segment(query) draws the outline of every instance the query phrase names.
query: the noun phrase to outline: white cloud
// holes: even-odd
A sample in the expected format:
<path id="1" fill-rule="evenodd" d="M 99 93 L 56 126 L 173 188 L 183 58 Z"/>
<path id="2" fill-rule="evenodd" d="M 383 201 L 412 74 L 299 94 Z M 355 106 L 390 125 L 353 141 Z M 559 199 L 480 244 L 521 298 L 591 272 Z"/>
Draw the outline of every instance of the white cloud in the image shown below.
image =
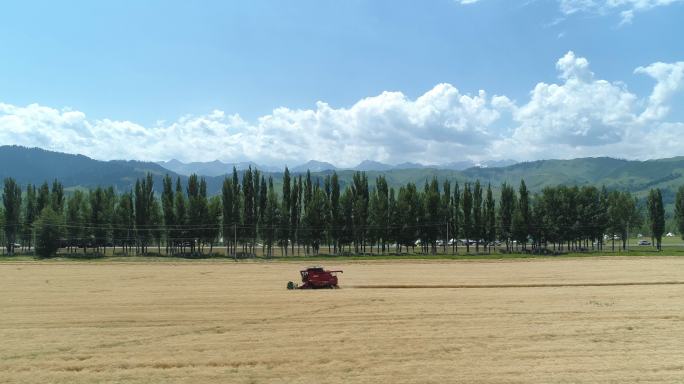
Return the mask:
<path id="1" fill-rule="evenodd" d="M 560 78 L 566 81 L 562 84 L 554 84 L 538 83 L 531 94 L 531 101 L 514 111 L 514 120 L 520 124 L 513 135 L 518 141 L 542 145 L 546 143 L 560 143 L 571 146 L 600 146 L 618 142 L 624 137 L 624 128 L 635 122 L 634 108 L 636 96 L 628 92 L 623 86 L 602 80 L 594 80 L 594 75 L 589 69 L 589 62 L 584 58 L 575 56 L 574 52 L 568 52 L 564 57 L 558 60 L 556 66 L 560 73 Z"/>
<path id="2" fill-rule="evenodd" d="M 684 87 L 684 63 L 655 63 L 635 69 L 635 74 L 646 74 L 656 81 L 651 95 L 639 96 L 629 91 L 625 83 L 604 81 L 592 72 L 587 59 L 569 52 L 556 62 L 560 82 L 554 83 L 540 82 L 531 90 L 529 100 L 519 103 L 501 95 L 490 96 L 483 90 L 474 95 L 463 93 L 451 84 L 439 84 L 414 100 L 399 92 L 386 92 L 362 99 L 347 108 L 337 108 L 321 101 L 311 109 L 278 108 L 254 121 L 247 121 L 236 115 L 217 110 L 204 115 L 183 117 L 171 123 L 160 122 L 148 127 L 128 121 L 88 119 L 84 112 L 68 109 L 57 109 L 35 104 L 20 106 L 0 103 L 0 143 L 33 146 L 73 153 L 81 153 L 99 159 L 123 159 L 160 160 L 175 158 L 188 161 L 230 160 L 250 160 L 265 164 L 295 164 L 311 159 L 327 161 L 343 166 L 350 166 L 367 159 L 396 163 L 407 161 L 441 163 L 468 158 L 474 160 L 505 158 L 528 159 L 607 155 L 638 158 L 659 157 L 681 154 L 683 122 L 665 122 L 673 95 Z"/>
<path id="3" fill-rule="evenodd" d="M 350 166 L 364 159 L 398 162 L 410 158 L 432 163 L 456 148 L 463 155 L 473 155 L 497 137 L 491 126 L 499 117 L 499 113 L 483 90 L 473 96 L 460 93 L 458 89 L 448 84 L 439 84 L 415 100 L 411 100 L 399 92 L 387 92 L 360 100 L 349 108 L 334 108 L 323 102 L 316 103 L 316 109 L 294 110 L 282 107 L 252 123 L 246 122 L 237 115 L 227 115 L 221 111 L 215 111 L 203 116 L 186 116 L 173 123 L 147 127 L 128 121 L 100 120 L 89 120 L 84 113 L 41 106 L 34 104 L 24 107 L 0 104 L 0 143 L 37 146 L 60 151 L 85 154 L 98 159 L 132 158 L 146 160 L 168 159 L 174 157 L 184 160 L 253 160 L 263 163 L 297 163 L 313 158 Z M 497 97 L 497 104 L 505 103 L 506 98 Z"/>
<path id="4" fill-rule="evenodd" d="M 564 13 L 569 14 L 580 12 L 602 12 L 619 9 L 624 9 L 634 11 L 645 11 L 660 6 L 666 6 L 680 1 L 682 0 L 559 0 L 561 9 Z"/>
<path id="5" fill-rule="evenodd" d="M 643 12 L 661 6 L 666 6 L 683 0 L 560 0 L 560 10 L 567 15 L 581 12 L 585 13 L 604 14 L 619 13 L 621 17 L 621 24 L 628 24 L 632 22 L 636 12 Z"/>
<path id="6" fill-rule="evenodd" d="M 620 157 L 647 158 L 679 155 L 684 140 L 672 134 L 682 127 L 682 123 L 666 123 L 662 121 L 669 110 L 669 102 L 673 94 L 684 86 L 684 63 L 655 63 L 648 66 L 636 68 L 635 73 L 647 73 L 657 81 L 648 100 L 641 99 L 620 82 L 614 83 L 599 79 L 590 71 L 588 60 L 569 52 L 555 64 L 564 83 L 557 84 L 538 83 L 531 93 L 529 102 L 514 109 L 513 117 L 517 125 L 512 136 L 493 146 L 494 151 L 512 147 L 521 158 L 597 156 L 611 155 Z"/>
<path id="7" fill-rule="evenodd" d="M 668 63 L 657 62 L 645 67 L 637 67 L 634 72 L 648 75 L 655 79 L 657 83 L 648 101 L 648 106 L 641 116 L 642 120 L 654 120 L 662 118 L 669 112 L 669 105 L 667 104 L 673 95 L 684 87 L 684 62 Z"/>
<path id="8" fill-rule="evenodd" d="M 609 14 L 619 14 L 621 18 L 620 25 L 629 24 L 634 20 L 635 13 L 647 11 L 654 8 L 684 1 L 684 0 L 558 0 L 560 10 L 563 14 L 568 15 L 583 13 L 604 15 Z M 481 0 L 456 0 L 461 4 L 473 4 Z M 558 18 L 546 26 L 552 26 L 557 24 L 564 19 Z"/>

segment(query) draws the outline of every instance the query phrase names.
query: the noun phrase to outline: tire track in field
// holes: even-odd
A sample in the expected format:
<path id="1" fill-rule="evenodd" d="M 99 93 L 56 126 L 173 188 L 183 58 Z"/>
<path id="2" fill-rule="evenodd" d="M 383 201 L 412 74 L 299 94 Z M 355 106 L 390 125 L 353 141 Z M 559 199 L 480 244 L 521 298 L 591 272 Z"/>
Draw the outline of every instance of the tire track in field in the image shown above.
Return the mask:
<path id="1" fill-rule="evenodd" d="M 645 282 L 595 282 L 573 283 L 534 283 L 512 284 L 401 284 L 379 285 L 348 285 L 344 288 L 361 289 L 489 289 L 493 288 L 497 289 L 506 288 L 540 288 L 575 287 L 589 287 L 622 286 L 646 286 L 669 285 L 684 285 L 684 281 L 650 281 Z"/>

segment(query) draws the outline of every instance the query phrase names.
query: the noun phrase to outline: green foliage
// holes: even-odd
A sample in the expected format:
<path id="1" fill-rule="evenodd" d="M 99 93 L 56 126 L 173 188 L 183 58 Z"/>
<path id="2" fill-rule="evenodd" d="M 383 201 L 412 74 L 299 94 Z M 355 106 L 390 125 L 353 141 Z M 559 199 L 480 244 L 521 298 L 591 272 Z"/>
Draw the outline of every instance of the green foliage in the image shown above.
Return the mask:
<path id="1" fill-rule="evenodd" d="M 632 193 L 641 203 L 645 201 L 650 189 L 657 188 L 661 190 L 666 211 L 672 212 L 677 188 L 684 183 L 684 157 L 644 161 L 630 161 L 603 157 L 566 160 L 544 160 L 521 163 L 502 168 L 473 168 L 462 171 L 429 168 L 366 172 L 368 179 L 374 180 L 381 175 L 385 177 L 389 187 L 397 188 L 410 182 L 418 185 L 435 177 L 441 182 L 447 180 L 460 183 L 473 182 L 478 179 L 491 183 L 494 194 L 498 196 L 498 187 L 504 183 L 515 185 L 524 179 L 530 192 L 537 193 L 547 186 L 564 185 L 593 185 L 597 187 L 605 185 L 608 190 L 619 190 Z M 152 175 L 158 194 L 162 192 L 164 175 L 169 173 L 174 180 L 177 176 L 186 185 L 188 177 L 171 173 L 158 164 L 135 161 L 98 161 L 82 156 L 4 145 L 0 150 L 0 163 L 15 165 L 0 170 L 0 178 L 11 177 L 20 185 L 32 184 L 39 185 L 45 180 L 59 180 L 64 183 L 65 196 L 71 191 L 78 188 L 86 191 L 104 185 L 112 185 L 117 192 L 133 190 L 136 180 L 145 178 L 148 173 Z M 208 196 L 221 194 L 224 176 L 206 177 Z M 342 170 L 337 172 L 341 190 L 352 183 L 354 171 Z M 47 199 L 41 203 L 41 187 L 37 191 L 37 215 L 46 204 L 51 204 L 49 187 L 47 183 Z M 285 180 L 282 172 L 269 174 L 273 177 L 275 189 L 279 190 Z M 333 172 L 311 173 L 312 178 L 323 177 Z M 233 187 L 239 190 L 239 180 L 234 180 Z M 290 174 L 290 178 L 296 178 L 296 174 Z"/>
<path id="2" fill-rule="evenodd" d="M 33 185 L 29 184 L 26 189 L 25 204 L 24 212 L 23 217 L 23 221 L 22 242 L 30 248 L 32 243 L 33 235 L 33 225 L 37 217 L 38 213 L 36 209 L 36 191 Z"/>
<path id="3" fill-rule="evenodd" d="M 491 185 L 488 185 L 486 195 L 484 206 L 484 234 L 483 238 L 488 245 L 495 241 L 497 236 L 496 221 L 496 212 L 495 203 L 492 192 Z"/>
<path id="4" fill-rule="evenodd" d="M 59 181 L 55 179 L 53 182 L 52 187 L 50 194 L 50 205 L 53 211 L 59 214 L 63 213 L 64 199 L 64 189 L 63 185 Z"/>
<path id="5" fill-rule="evenodd" d="M 162 192 L 156 197 L 154 190 L 154 176 L 150 174 L 136 181 L 133 189 L 118 194 L 113 187 L 65 192 L 58 180 L 40 187 L 27 186 L 24 205 L 20 186 L 12 179 L 5 180 L 3 195 L 3 235 L 10 254 L 18 237 L 23 246 L 30 245 L 39 213 L 48 210 L 66 223 L 59 227 L 69 250 L 121 246 L 126 254 L 133 248 L 145 255 L 149 245 L 166 246 L 170 253 L 186 253 L 203 254 L 206 246 L 211 250 L 221 234 L 229 252 L 236 252 L 235 232 L 244 252 L 252 253 L 260 241 L 267 255 L 273 255 L 274 244 L 285 254 L 301 249 L 316 256 L 324 245 L 338 253 L 347 250 L 362 253 L 388 252 L 393 246 L 395 251 L 415 251 L 416 247 L 424 253 L 436 253 L 438 245 L 452 244 L 454 251 L 458 251 L 458 244 L 449 240 L 462 238 L 468 250 L 473 243 L 478 251 L 483 244 L 488 248 L 497 238 L 507 243 L 508 249 L 531 246 L 535 249 L 551 248 L 563 251 L 603 247 L 604 233 L 625 239 L 628 233 L 643 223 L 640 200 L 632 193 L 587 185 L 565 186 L 546 186 L 536 193 L 529 192 L 525 181 L 520 181 L 518 192 L 507 182 L 499 186 L 488 183 L 485 190 L 479 180 L 461 185 L 435 176 L 422 180 L 420 189 L 412 181 L 393 189 L 391 178 L 378 174 L 370 186 L 366 172 L 354 172 L 346 182 L 335 171 L 324 175 L 307 172 L 293 177 L 287 172 L 282 186 L 276 183 L 277 177 L 249 168 L 240 176 L 234 168 L 233 174 L 222 178 L 221 196 L 210 197 L 208 180 L 192 174 L 184 187 L 183 178 L 177 178 L 175 189 L 170 174 L 162 179 Z M 647 200 L 648 224 L 658 246 L 665 227 L 664 197 L 659 188 L 653 188 Z M 675 219 L 684 227 L 684 187 L 675 198 Z M 479 170 L 495 176 L 497 171 Z"/>
<path id="6" fill-rule="evenodd" d="M 154 183 L 152 175 L 148 173 L 144 179 L 135 181 L 134 200 L 136 237 L 138 244 L 142 249 L 143 254 L 147 252 L 147 247 L 151 239 L 152 217 L 153 202 L 155 201 L 153 186 Z"/>
<path id="7" fill-rule="evenodd" d="M 608 229 L 613 235 L 613 239 L 618 235 L 622 240 L 622 248 L 626 250 L 626 240 L 630 229 L 638 228 L 641 224 L 641 214 L 639 211 L 636 199 L 626 192 L 614 191 L 609 193 L 608 198 Z"/>
<path id="8" fill-rule="evenodd" d="M 87 212 L 89 208 L 83 192 L 77 189 L 67 200 L 66 207 L 66 223 L 69 223 L 66 227 L 66 238 L 69 246 L 79 246 L 86 235 L 86 224 L 88 221 Z"/>
<path id="9" fill-rule="evenodd" d="M 500 239 L 506 242 L 507 249 L 509 247 L 512 234 L 512 228 L 514 212 L 516 208 L 515 192 L 512 186 L 505 183 L 501 186 L 501 193 L 499 203 L 499 217 Z"/>
<path id="10" fill-rule="evenodd" d="M 13 254 L 15 250 L 15 243 L 17 234 L 21 224 L 20 219 L 22 195 L 20 186 L 11 178 L 4 179 L 4 187 L 2 196 L 4 209 L 4 228 L 7 252 L 9 254 Z"/>
<path id="11" fill-rule="evenodd" d="M 473 200 L 470 183 L 465 183 L 461 200 L 461 208 L 463 221 L 462 222 L 463 235 L 464 235 L 466 242 L 467 251 L 469 252 L 470 244 L 469 240 L 473 238 Z"/>
<path id="12" fill-rule="evenodd" d="M 664 210 L 662 196 L 660 189 L 652 189 L 649 193 L 647 201 L 647 207 L 649 215 L 649 220 L 651 232 L 651 236 L 655 239 L 656 245 L 659 250 L 661 249 L 662 237 L 665 225 Z"/>
<path id="13" fill-rule="evenodd" d="M 532 213 L 530 209 L 530 197 L 525 182 L 521 180 L 519 188 L 518 201 L 515 207 L 511 224 L 511 235 L 516 242 L 523 245 L 523 249 L 525 249 L 528 241 L 528 238 L 532 233 L 530 226 L 532 225 Z"/>
<path id="14" fill-rule="evenodd" d="M 284 209 L 285 205 L 281 205 L 278 199 L 273 183 L 272 177 L 269 177 L 266 203 L 264 215 L 264 235 L 263 235 L 267 249 L 267 256 L 272 256 L 272 251 L 273 245 L 276 239 L 277 231 L 277 226 L 281 223 L 280 216 L 282 207 Z M 287 249 L 287 244 L 285 244 L 285 249 Z"/>
<path id="15" fill-rule="evenodd" d="M 39 256 L 43 258 L 47 258 L 55 256 L 60 246 L 60 242 L 63 234 L 62 231 L 62 217 L 49 206 L 44 208 L 35 223 L 36 253 Z"/>
<path id="16" fill-rule="evenodd" d="M 684 186 L 680 186 L 678 189 L 675 200 L 675 218 L 678 230 L 683 240 L 684 238 Z"/>

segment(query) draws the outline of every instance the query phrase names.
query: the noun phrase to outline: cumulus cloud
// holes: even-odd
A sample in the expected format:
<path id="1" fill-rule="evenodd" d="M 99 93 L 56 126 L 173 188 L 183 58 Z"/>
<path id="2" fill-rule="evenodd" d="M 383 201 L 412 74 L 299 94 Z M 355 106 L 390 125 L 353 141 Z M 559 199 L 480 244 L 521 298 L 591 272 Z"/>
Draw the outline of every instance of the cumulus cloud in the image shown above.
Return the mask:
<path id="1" fill-rule="evenodd" d="M 559 77 L 565 81 L 563 84 L 538 83 L 532 92 L 530 101 L 514 111 L 514 118 L 519 124 L 514 136 L 522 141 L 537 144 L 558 142 L 571 146 L 599 146 L 616 143 L 624 138 L 624 128 L 634 123 L 635 119 L 634 109 L 637 97 L 628 91 L 623 85 L 610 83 L 603 80 L 594 80 L 594 75 L 589 69 L 589 62 L 584 58 L 575 56 L 574 52 L 569 52 L 558 61 L 556 66 L 559 71 Z"/>
<path id="2" fill-rule="evenodd" d="M 587 59 L 568 52 L 556 62 L 559 82 L 553 83 L 539 82 L 530 92 L 529 100 L 519 103 L 503 95 L 489 96 L 483 89 L 476 94 L 463 93 L 452 84 L 439 84 L 413 100 L 400 92 L 386 92 L 363 99 L 344 109 L 320 101 L 311 109 L 276 108 L 269 114 L 252 121 L 218 110 L 196 116 L 189 115 L 172 122 L 145 126 L 133 122 L 104 119 L 90 119 L 82 112 L 70 109 L 58 109 L 35 104 L 20 106 L 0 103 L 0 143 L 39 147 L 73 153 L 80 153 L 99 159 L 119 159 L 207 161 L 217 159 L 232 161 L 252 160 L 264 164 L 295 164 L 311 159 L 328 161 L 341 166 L 352 166 L 365 159 L 396 163 L 407 161 L 441 163 L 468 158 L 474 160 L 509 158 L 529 159 L 606 155 L 637 158 L 660 157 L 681 154 L 683 122 L 665 122 L 673 95 L 684 87 L 684 62 L 651 64 L 635 69 L 635 74 L 651 77 L 656 82 L 650 95 L 639 96 L 631 92 L 624 83 L 603 80 L 593 73 Z"/>
<path id="3" fill-rule="evenodd" d="M 317 102 L 315 109 L 297 110 L 281 107 L 252 123 L 244 120 L 238 115 L 228 115 L 219 110 L 202 116 L 185 116 L 172 123 L 146 127 L 129 121 L 89 120 L 84 113 L 66 109 L 60 110 L 34 104 L 23 107 L 0 103 L 0 143 L 38 146 L 60 151 L 81 153 L 100 159 L 133 158 L 147 160 L 156 160 L 174 157 L 184 160 L 252 160 L 264 163 L 295 163 L 313 158 L 350 166 L 364 159 L 399 162 L 409 158 L 432 163 L 456 148 L 463 156 L 473 155 L 498 137 L 491 125 L 499 119 L 499 112 L 483 90 L 476 95 L 463 94 L 451 84 L 439 84 L 413 101 L 400 92 L 387 92 L 360 100 L 349 108 L 334 108 L 323 102 Z M 496 105 L 505 104 L 506 97 L 496 97 Z"/>
<path id="4" fill-rule="evenodd" d="M 668 123 L 661 121 L 666 117 L 670 107 L 669 102 L 673 94 L 684 87 L 684 63 L 657 63 L 635 69 L 636 74 L 647 74 L 657 81 L 646 101 L 630 91 L 624 83 L 596 79 L 587 59 L 576 56 L 571 50 L 556 62 L 562 84 L 538 83 L 530 94 L 530 100 L 525 104 L 513 107 L 513 118 L 517 125 L 511 137 L 493 145 L 494 151 L 509 150 L 517 153 L 518 157 L 535 158 L 529 154 L 535 154 L 539 157 L 567 157 L 612 155 L 621 157 L 646 158 L 672 156 L 681 154 L 680 149 L 683 142 L 676 134 L 682 127 L 682 123 Z"/>
<path id="5" fill-rule="evenodd" d="M 642 120 L 656 120 L 665 116 L 669 111 L 669 105 L 667 104 L 673 95 L 684 87 L 684 62 L 669 63 L 657 62 L 645 67 L 639 67 L 635 69 L 635 73 L 645 74 L 654 78 L 657 82 L 648 101 L 648 106 L 641 116 Z"/>

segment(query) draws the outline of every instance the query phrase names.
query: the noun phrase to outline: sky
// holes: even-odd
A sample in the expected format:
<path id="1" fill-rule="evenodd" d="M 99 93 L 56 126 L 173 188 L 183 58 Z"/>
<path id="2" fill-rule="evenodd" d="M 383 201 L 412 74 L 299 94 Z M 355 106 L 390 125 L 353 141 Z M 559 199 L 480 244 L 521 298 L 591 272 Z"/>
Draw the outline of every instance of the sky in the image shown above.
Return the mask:
<path id="1" fill-rule="evenodd" d="M 5 2 L 0 17 L 0 145 L 16 144 L 90 156 L 102 160 L 116 159 L 251 162 L 268 165 L 295 165 L 314 159 L 348 167 L 367 159 L 389 163 L 418 162 L 427 164 L 505 159 L 526 160 L 596 156 L 642 159 L 684 156 L 684 0 L 407 0 L 177 1 L 172 0 L 24 1 Z"/>

